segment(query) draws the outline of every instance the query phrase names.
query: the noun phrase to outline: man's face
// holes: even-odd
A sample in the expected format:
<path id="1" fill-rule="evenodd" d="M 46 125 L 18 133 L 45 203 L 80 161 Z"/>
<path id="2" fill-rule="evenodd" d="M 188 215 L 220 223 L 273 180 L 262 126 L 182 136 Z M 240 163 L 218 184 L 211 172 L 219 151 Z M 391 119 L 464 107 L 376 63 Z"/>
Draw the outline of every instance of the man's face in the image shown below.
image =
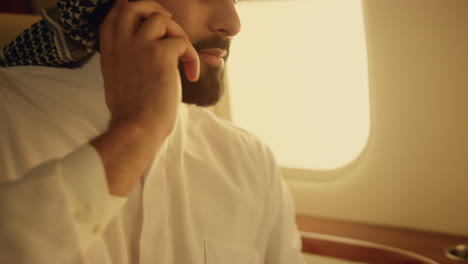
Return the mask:
<path id="1" fill-rule="evenodd" d="M 193 45 L 197 51 L 200 58 L 200 77 L 198 82 L 191 82 L 186 79 L 182 64 L 179 68 L 181 73 L 182 83 L 182 99 L 184 103 L 202 106 L 208 106 L 216 104 L 220 98 L 224 89 L 223 85 L 224 63 L 229 53 L 229 48 L 232 37 L 236 35 L 240 30 L 240 23 L 238 15 L 235 8 L 233 0 L 156 0 L 162 5 L 173 15 L 173 19 L 184 29 Z"/>

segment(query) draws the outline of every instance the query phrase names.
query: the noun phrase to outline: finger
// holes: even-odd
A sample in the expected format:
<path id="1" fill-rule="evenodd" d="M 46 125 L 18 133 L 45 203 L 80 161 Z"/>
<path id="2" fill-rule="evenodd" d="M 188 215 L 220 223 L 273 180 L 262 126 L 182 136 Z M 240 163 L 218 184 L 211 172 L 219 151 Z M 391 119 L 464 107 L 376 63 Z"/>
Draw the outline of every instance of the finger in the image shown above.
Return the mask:
<path id="1" fill-rule="evenodd" d="M 176 37 L 178 36 L 183 37 L 189 40 L 189 39 L 183 28 L 172 19 L 158 13 L 153 13 L 150 17 L 146 19 L 136 33 L 135 38 L 144 41 L 152 41 L 160 39 L 167 37 Z"/>
<path id="2" fill-rule="evenodd" d="M 117 24 L 116 34 L 118 34 L 119 38 L 128 39 L 132 38 L 143 21 L 150 16 L 155 13 L 159 13 L 163 15 L 169 17 L 173 17 L 163 6 L 158 3 L 154 1 L 138 1 L 134 2 L 127 3 L 122 7 Z"/>
<path id="3" fill-rule="evenodd" d="M 187 35 L 181 26 L 173 20 L 165 16 L 158 14 L 154 14 L 144 22 L 138 31 L 136 37 L 138 39 L 149 41 L 154 41 L 166 37 L 170 40 L 173 39 L 177 48 L 178 58 L 184 63 L 184 67 L 187 79 L 191 81 L 197 81 L 199 77 L 199 58 Z"/>
<path id="4" fill-rule="evenodd" d="M 114 34 L 119 11 L 122 6 L 127 0 L 116 0 L 114 6 L 112 7 L 102 23 L 99 27 L 99 42 L 101 54 L 103 52 L 111 51 L 114 37 Z"/>
<path id="5" fill-rule="evenodd" d="M 186 76 L 186 77 L 189 81 L 194 82 L 198 81 L 200 72 L 200 64 L 198 56 L 197 55 L 197 59 L 195 60 L 188 61 L 184 63 L 184 69 Z"/>
<path id="6" fill-rule="evenodd" d="M 181 36 L 176 36 L 178 37 L 173 37 L 162 40 L 157 42 L 163 42 L 166 46 L 171 48 L 175 53 L 178 59 L 184 64 L 184 68 L 186 76 L 188 80 L 194 82 L 198 80 L 200 71 L 200 64 L 198 55 L 195 49 L 191 44 L 186 38 Z"/>

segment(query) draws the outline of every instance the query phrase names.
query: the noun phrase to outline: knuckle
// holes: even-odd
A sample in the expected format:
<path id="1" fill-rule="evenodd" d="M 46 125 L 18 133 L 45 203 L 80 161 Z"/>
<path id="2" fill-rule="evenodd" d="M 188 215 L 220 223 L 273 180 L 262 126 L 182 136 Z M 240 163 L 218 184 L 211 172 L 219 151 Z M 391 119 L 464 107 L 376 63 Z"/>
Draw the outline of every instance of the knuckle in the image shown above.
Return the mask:
<path id="1" fill-rule="evenodd" d="M 166 11 L 166 10 L 162 5 L 155 1 L 148 1 L 149 5 L 150 4 L 152 9 L 154 9 L 154 11 Z"/>
<path id="2" fill-rule="evenodd" d="M 157 53 L 167 54 L 169 52 L 170 48 L 170 46 L 168 42 L 166 41 L 159 41 L 157 44 L 153 45 L 153 47 Z"/>
<path id="3" fill-rule="evenodd" d="M 175 36 L 174 39 L 174 44 L 178 46 L 179 47 L 184 47 L 188 45 L 189 43 L 189 42 L 186 37 L 182 36 Z"/>
<path id="4" fill-rule="evenodd" d="M 154 57 L 163 58 L 166 56 L 167 56 L 167 46 L 164 44 L 166 43 L 156 43 L 154 44 L 149 46 L 148 48 L 148 52 L 150 56 Z"/>
<path id="5" fill-rule="evenodd" d="M 154 23 L 159 25 L 160 24 L 164 21 L 164 16 L 162 16 L 159 12 L 155 12 L 151 14 L 148 18 L 148 20 L 153 22 Z"/>
<path id="6" fill-rule="evenodd" d="M 127 2 L 126 4 L 130 11 L 135 12 L 141 11 L 157 13 L 158 12 L 165 11 L 165 9 L 158 3 L 154 1 L 137 1 L 133 2 Z"/>

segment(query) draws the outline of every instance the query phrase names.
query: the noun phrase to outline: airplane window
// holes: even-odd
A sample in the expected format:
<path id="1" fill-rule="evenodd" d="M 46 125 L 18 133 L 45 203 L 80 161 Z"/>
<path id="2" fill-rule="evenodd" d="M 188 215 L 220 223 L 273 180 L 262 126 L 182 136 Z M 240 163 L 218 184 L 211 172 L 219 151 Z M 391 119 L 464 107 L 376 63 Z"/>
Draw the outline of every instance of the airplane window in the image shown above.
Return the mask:
<path id="1" fill-rule="evenodd" d="M 296 0 L 294 1 L 240 1 L 236 6 L 242 22 L 242 31 L 233 40 L 227 71 L 229 90 L 230 115 L 233 122 L 255 134 L 271 147 L 281 167 L 314 170 L 332 170 L 345 166 L 358 157 L 367 143 L 370 126 L 368 77 L 366 45 L 361 0 Z"/>

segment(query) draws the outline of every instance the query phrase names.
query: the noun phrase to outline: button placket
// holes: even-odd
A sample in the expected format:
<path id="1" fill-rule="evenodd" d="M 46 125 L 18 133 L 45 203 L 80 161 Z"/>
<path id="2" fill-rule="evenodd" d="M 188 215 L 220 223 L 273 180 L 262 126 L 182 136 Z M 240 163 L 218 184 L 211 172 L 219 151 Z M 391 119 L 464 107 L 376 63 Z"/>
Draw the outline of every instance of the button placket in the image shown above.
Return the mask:
<path id="1" fill-rule="evenodd" d="M 166 231 L 167 227 L 167 210 L 166 206 L 167 192 L 167 188 L 165 166 L 165 161 L 167 154 L 167 141 L 166 141 L 154 161 L 145 181 L 143 188 L 142 203 L 143 215 L 140 242 L 140 263 L 168 263 L 168 240 Z M 159 254 L 153 254 L 156 250 Z"/>
<path id="2" fill-rule="evenodd" d="M 101 223 L 96 223 L 93 219 L 91 211 L 89 207 L 90 206 L 83 206 L 82 208 L 78 209 L 75 213 L 75 220 L 79 223 L 83 225 L 87 226 L 87 228 L 92 234 L 99 235 L 103 233 L 105 228 L 105 226 Z"/>
<path id="3" fill-rule="evenodd" d="M 79 222 L 82 223 L 86 222 L 89 218 L 89 214 L 86 210 L 82 209 L 79 209 L 81 210 L 76 211 L 75 215 L 75 219 Z"/>
<path id="4" fill-rule="evenodd" d="M 104 226 L 101 224 L 96 224 L 93 228 L 92 232 L 97 235 L 102 234 L 104 231 Z"/>

